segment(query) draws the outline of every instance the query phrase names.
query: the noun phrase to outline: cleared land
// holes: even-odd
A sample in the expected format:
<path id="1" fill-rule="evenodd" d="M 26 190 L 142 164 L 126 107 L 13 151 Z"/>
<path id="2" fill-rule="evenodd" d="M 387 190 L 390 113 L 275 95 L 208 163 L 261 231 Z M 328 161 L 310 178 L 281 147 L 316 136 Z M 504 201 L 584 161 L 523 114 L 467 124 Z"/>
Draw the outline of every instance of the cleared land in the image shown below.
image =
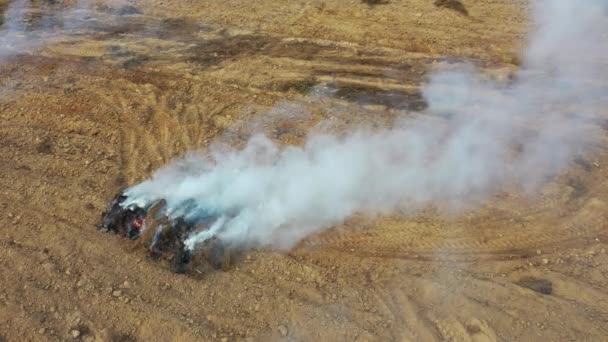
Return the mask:
<path id="1" fill-rule="evenodd" d="M 211 272 L 203 266 L 188 277 L 172 274 L 166 264 L 147 259 L 143 250 L 118 237 L 99 233 L 93 228 L 107 200 L 121 187 L 144 179 L 155 169 L 188 150 L 202 148 L 219 139 L 236 145 L 245 141 L 253 124 L 283 144 L 301 143 L 308 128 L 329 118 L 340 128 L 361 124 L 385 125 L 404 111 L 425 108 L 419 89 L 429 70 L 467 58 L 499 76 L 512 69 L 527 25 L 525 1 L 464 1 L 468 14 L 435 6 L 431 0 L 394 1 L 373 6 L 359 1 L 156 1 L 110 2 L 88 9 L 71 10 L 62 4 L 30 3 L 20 21 L 30 43 L 0 63 L 0 278 L 0 341 L 50 340 L 149 341 L 247 340 L 410 341 L 578 340 L 599 341 L 608 336 L 608 152 L 608 126 L 604 121 L 604 136 L 589 155 L 583 155 L 532 200 L 514 192 L 501 194 L 474 211 L 451 218 L 429 211 L 413 216 L 353 217 L 339 227 L 309 239 L 289 253 L 256 250 L 243 256 L 228 272 Z M 330 93 L 331 97 L 306 96 L 311 91 Z"/>

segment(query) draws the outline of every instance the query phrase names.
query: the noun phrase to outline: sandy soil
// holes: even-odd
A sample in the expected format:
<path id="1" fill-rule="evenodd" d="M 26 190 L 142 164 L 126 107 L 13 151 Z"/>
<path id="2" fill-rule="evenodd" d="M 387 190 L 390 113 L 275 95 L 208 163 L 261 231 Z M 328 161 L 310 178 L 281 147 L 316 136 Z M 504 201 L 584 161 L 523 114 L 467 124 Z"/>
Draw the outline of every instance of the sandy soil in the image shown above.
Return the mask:
<path id="1" fill-rule="evenodd" d="M 258 250 L 242 255 L 227 272 L 212 272 L 202 264 L 190 275 L 173 275 L 165 263 L 149 260 L 142 249 L 118 237 L 97 232 L 94 227 L 107 200 L 121 187 L 146 178 L 154 169 L 190 149 L 203 149 L 217 139 L 234 144 L 244 143 L 254 125 L 282 143 L 301 143 L 308 128 L 326 119 L 335 122 L 337 128 L 360 124 L 384 125 L 404 111 L 425 108 L 418 88 L 430 70 L 467 58 L 499 77 L 515 67 L 517 50 L 527 26 L 525 1 L 464 1 L 468 15 L 435 6 L 431 0 L 394 1 L 376 6 L 357 1 L 188 1 L 154 0 L 129 3 L 117 0 L 89 10 L 67 11 L 62 4 L 33 3 L 24 19 L 32 39 L 39 41 L 0 62 L 0 302 L 0 341 L 212 341 L 322 340 L 327 341 L 602 341 L 608 334 L 608 152 L 608 124 L 598 144 L 544 188 L 540 196 L 530 199 L 516 192 L 502 193 L 473 211 L 448 217 L 429 210 L 412 217 L 396 213 L 373 218 L 358 216 L 288 252 Z M 66 16 L 45 21 L 44 34 L 40 17 L 61 9 Z M 332 97 L 305 95 L 311 92 L 331 93 Z"/>

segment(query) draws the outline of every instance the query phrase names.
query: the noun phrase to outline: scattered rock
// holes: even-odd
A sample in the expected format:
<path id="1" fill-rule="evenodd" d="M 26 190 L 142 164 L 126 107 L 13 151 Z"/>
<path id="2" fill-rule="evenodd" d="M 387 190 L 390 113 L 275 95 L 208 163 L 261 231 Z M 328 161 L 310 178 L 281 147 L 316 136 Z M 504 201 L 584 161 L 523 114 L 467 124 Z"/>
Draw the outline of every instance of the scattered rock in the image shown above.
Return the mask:
<path id="1" fill-rule="evenodd" d="M 74 329 L 70 331 L 71 336 L 75 339 L 78 338 L 81 334 L 82 333 L 78 330 Z"/>
<path id="2" fill-rule="evenodd" d="M 543 258 L 542 261 L 543 264 L 546 265 L 550 262 L 549 261 L 547 258 Z"/>
<path id="3" fill-rule="evenodd" d="M 115 297 L 120 297 L 122 295 L 122 291 L 120 290 L 116 290 L 112 292 L 112 295 Z"/>
<path id="4" fill-rule="evenodd" d="M 288 331 L 287 327 L 283 325 L 279 325 L 278 327 L 278 331 L 280 332 L 282 336 L 287 336 L 288 332 Z"/>
<path id="5" fill-rule="evenodd" d="M 39 334 L 45 334 L 46 332 L 46 328 L 42 327 L 44 328 L 40 328 L 38 331 Z"/>
<path id="6" fill-rule="evenodd" d="M 127 289 L 131 288 L 131 285 L 129 281 L 125 281 L 122 285 L 123 288 Z"/>
<path id="7" fill-rule="evenodd" d="M 81 287 L 84 286 L 85 283 L 83 279 L 80 279 L 76 284 L 77 287 Z"/>

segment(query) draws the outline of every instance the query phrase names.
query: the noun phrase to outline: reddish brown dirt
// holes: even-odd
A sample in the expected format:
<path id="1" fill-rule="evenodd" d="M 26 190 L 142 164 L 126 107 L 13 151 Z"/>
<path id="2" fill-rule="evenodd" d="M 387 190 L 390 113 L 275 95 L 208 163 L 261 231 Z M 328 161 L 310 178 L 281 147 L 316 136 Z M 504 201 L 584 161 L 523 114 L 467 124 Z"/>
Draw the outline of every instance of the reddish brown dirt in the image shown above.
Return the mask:
<path id="1" fill-rule="evenodd" d="M 360 124 L 384 125 L 404 110 L 425 108 L 418 89 L 430 69 L 469 57 L 498 77 L 513 69 L 517 48 L 526 29 L 525 1 L 463 1 L 469 15 L 434 6 L 432 1 L 391 1 L 378 5 L 334 0 L 293 2 L 259 1 L 153 1 L 132 3 L 142 14 L 120 15 L 127 2 L 113 1 L 95 11 L 96 19 L 0 62 L 0 282 L 0 341 L 103 341 L 298 340 L 351 341 L 487 341 L 506 340 L 601 341 L 608 335 L 608 181 L 608 130 L 597 145 L 531 199 L 516 192 L 500 194 L 473 211 L 448 217 L 429 210 L 413 217 L 396 214 L 371 218 L 359 215 L 323 234 L 308 239 L 292 252 L 252 251 L 236 261 L 227 272 L 211 272 L 202 264 L 190 275 L 173 275 L 166 264 L 147 259 L 143 250 L 118 237 L 97 232 L 94 227 L 106 202 L 119 187 L 142 180 L 158 167 L 190 149 L 203 149 L 217 139 L 237 145 L 247 139 L 248 129 L 254 124 L 281 143 L 301 143 L 308 128 L 328 118 L 339 128 Z M 333 92 L 333 98 L 303 95 L 315 88 Z"/>

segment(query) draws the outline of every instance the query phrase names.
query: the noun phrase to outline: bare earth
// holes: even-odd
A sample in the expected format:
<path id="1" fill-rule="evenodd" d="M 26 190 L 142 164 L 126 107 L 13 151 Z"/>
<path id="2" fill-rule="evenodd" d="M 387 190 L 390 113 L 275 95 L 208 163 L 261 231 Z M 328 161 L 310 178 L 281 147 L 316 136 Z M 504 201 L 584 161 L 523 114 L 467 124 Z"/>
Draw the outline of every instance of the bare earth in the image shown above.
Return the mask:
<path id="1" fill-rule="evenodd" d="M 68 11 L 62 4 L 34 3 L 23 20 L 43 40 L 0 62 L 0 341 L 239 341 L 602 341 L 608 336 L 608 121 L 596 146 L 584 154 L 536 197 L 527 197 L 515 191 L 502 193 L 472 211 L 449 217 L 429 210 L 410 217 L 397 213 L 375 217 L 357 216 L 319 236 L 312 237 L 290 252 L 258 250 L 245 254 L 226 272 L 214 272 L 199 264 L 191 275 L 171 274 L 166 263 L 149 260 L 142 248 L 118 237 L 97 232 L 94 227 L 106 202 L 120 187 L 145 179 L 153 170 L 189 150 L 202 149 L 216 139 L 238 145 L 246 141 L 252 125 L 285 144 L 302 143 L 307 129 L 324 120 L 333 121 L 338 129 L 358 124 L 386 125 L 397 115 L 426 106 L 418 90 L 429 71 L 467 58 L 497 77 L 503 77 L 512 69 L 528 23 L 526 1 L 496 0 L 463 1 L 469 15 L 434 6 L 432 0 L 391 1 L 381 6 L 342 0 L 276 1 L 192 1 L 156 0 L 134 2 L 112 1 L 91 10 Z M 75 27 L 50 24 L 55 36 L 36 32 L 42 14 L 62 10 Z M 315 96 L 315 91 L 333 96 Z"/>

